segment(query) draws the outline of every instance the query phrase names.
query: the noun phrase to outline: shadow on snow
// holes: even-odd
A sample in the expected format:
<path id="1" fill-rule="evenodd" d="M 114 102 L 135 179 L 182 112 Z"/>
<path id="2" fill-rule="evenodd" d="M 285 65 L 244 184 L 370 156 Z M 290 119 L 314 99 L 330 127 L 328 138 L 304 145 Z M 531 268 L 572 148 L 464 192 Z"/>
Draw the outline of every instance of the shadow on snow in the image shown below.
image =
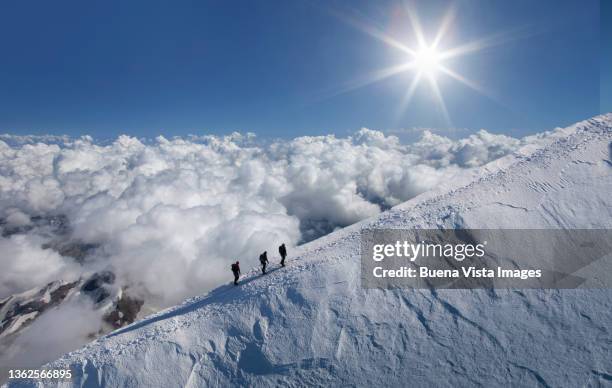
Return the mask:
<path id="1" fill-rule="evenodd" d="M 182 305 L 174 309 L 167 312 L 161 312 L 148 318 L 146 318 L 110 333 L 104 337 L 108 338 L 136 330 L 145 326 L 194 311 L 210 304 L 224 302 L 233 299 L 242 286 L 246 285 L 264 276 L 272 273 L 282 268 L 282 266 L 278 266 L 273 268 L 268 269 L 265 275 L 260 272 L 257 274 L 239 281 L 238 285 L 233 285 L 233 283 L 223 285 L 214 289 L 204 296 L 199 300 L 192 302 L 186 302 Z"/>

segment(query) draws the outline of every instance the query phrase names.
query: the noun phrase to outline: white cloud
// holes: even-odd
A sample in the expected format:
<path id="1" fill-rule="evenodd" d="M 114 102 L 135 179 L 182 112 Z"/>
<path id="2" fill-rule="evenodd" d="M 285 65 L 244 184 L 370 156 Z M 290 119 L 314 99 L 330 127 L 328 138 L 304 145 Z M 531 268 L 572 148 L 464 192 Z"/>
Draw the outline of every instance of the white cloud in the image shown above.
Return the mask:
<path id="1" fill-rule="evenodd" d="M 72 279 L 78 276 L 78 269 L 74 262 L 63 257 L 51 249 L 41 249 L 45 240 L 36 235 L 17 234 L 7 238 L 0 237 L 0 275 L 0 300 L 13 294 L 23 292 L 32 288 L 37 287 L 58 279 Z M 16 213 L 11 213 L 11 218 Z"/>
<path id="2" fill-rule="evenodd" d="M 89 302 L 84 298 L 77 298 L 45 312 L 31 323 L 13 342 L 6 344 L 0 344 L 0 365 L 4 366 L 0 372 L 0 381 L 9 377 L 2 375 L 10 369 L 21 369 L 36 368 L 44 363 L 57 358 L 67 352 L 82 346 L 97 336 L 102 327 L 102 318 L 100 312 L 94 310 Z"/>

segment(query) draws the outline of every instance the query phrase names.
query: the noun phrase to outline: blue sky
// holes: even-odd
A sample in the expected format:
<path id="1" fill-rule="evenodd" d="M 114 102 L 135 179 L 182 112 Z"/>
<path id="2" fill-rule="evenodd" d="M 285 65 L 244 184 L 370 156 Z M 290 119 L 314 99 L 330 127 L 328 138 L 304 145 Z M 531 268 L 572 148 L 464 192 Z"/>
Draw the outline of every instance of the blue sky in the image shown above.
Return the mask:
<path id="1" fill-rule="evenodd" d="M 0 132 L 20 134 L 46 133 L 111 137 L 124 133 L 140 136 L 199 134 L 203 133 L 224 134 L 233 131 L 252 131 L 263 137 L 292 137 L 301 135 L 335 133 L 342 135 L 364 126 L 376 129 L 421 128 L 487 130 L 518 136 L 572 123 L 600 112 L 600 19 L 599 0 L 509 1 L 472 0 L 456 2 L 456 19 L 441 46 L 450 47 L 495 34 L 505 37 L 501 44 L 451 60 L 447 65 L 497 97 L 495 101 L 442 74 L 437 77 L 451 122 L 445 121 L 430 87 L 422 82 L 406 109 L 398 109 L 415 73 L 406 72 L 349 92 L 337 93 L 350 84 L 379 69 L 401 63 L 406 54 L 361 31 L 342 16 L 349 16 L 400 40 L 410 42 L 406 9 L 398 2 L 269 0 L 263 1 L 108 1 L 100 2 L 66 1 L 23 1 L 3 2 L 0 12 Z M 450 2 L 430 1 L 414 3 L 427 37 L 432 38 Z M 602 105 L 612 99 L 602 91 Z"/>

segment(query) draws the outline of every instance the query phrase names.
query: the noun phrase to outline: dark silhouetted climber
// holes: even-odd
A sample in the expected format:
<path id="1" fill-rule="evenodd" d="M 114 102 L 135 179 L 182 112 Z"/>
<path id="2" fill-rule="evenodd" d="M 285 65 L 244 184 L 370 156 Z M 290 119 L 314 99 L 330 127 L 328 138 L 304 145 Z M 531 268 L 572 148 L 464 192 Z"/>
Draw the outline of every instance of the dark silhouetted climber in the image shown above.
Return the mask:
<path id="1" fill-rule="evenodd" d="M 267 251 L 260 255 L 259 259 L 262 266 L 262 273 L 265 274 L 266 272 L 266 266 L 268 262 L 267 253 Z"/>
<path id="2" fill-rule="evenodd" d="M 234 275 L 234 284 L 237 285 L 240 274 L 240 272 L 239 261 L 237 261 L 231 265 L 231 269 Z"/>
<path id="3" fill-rule="evenodd" d="M 279 246 L 278 250 L 281 257 L 281 261 L 280 263 L 283 268 L 285 265 L 285 259 L 287 255 L 285 244 L 283 242 L 283 244 Z"/>

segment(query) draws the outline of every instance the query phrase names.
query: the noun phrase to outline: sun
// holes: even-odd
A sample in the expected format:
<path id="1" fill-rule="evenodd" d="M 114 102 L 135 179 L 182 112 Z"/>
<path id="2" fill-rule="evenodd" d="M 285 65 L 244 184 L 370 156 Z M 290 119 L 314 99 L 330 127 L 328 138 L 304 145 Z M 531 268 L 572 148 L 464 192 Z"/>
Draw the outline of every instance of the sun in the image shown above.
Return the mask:
<path id="1" fill-rule="evenodd" d="M 451 6 L 447 10 L 432 41 L 427 40 L 415 9 L 407 9 L 408 22 L 412 28 L 411 41 L 416 44 L 412 48 L 402 40 L 397 39 L 387 34 L 383 31 L 369 24 L 345 15 L 337 14 L 341 19 L 349 23 L 365 33 L 379 40 L 388 46 L 408 54 L 405 62 L 377 70 L 348 84 L 338 93 L 342 93 L 362 87 L 402 73 L 412 73 L 412 79 L 399 106 L 398 113 L 402 112 L 409 103 L 416 90 L 423 81 L 427 83 L 437 102 L 447 123 L 451 122 L 438 81 L 439 76 L 448 76 L 483 95 L 496 100 L 491 94 L 475 82 L 454 71 L 447 62 L 467 54 L 475 53 L 485 48 L 502 43 L 511 38 L 502 34 L 496 34 L 452 47 L 447 46 L 441 50 L 443 40 L 449 31 L 454 19 L 455 9 Z"/>
<path id="2" fill-rule="evenodd" d="M 436 49 L 432 47 L 423 46 L 419 50 L 415 52 L 413 60 L 414 62 L 414 66 L 418 72 L 424 73 L 430 75 L 434 75 L 440 69 L 441 61 L 440 53 Z"/>

